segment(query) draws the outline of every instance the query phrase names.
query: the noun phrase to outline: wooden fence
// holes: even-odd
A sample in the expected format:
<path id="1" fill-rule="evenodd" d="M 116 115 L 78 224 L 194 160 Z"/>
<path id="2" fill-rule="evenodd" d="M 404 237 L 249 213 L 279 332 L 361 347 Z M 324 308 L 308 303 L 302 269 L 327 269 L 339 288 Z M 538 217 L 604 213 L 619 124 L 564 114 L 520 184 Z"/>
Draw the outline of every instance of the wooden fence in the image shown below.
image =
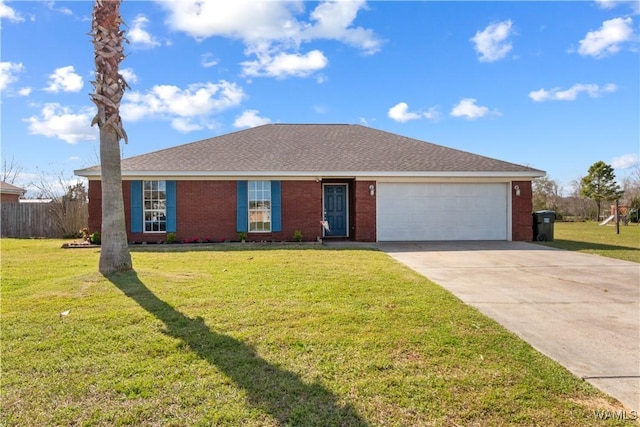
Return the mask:
<path id="1" fill-rule="evenodd" d="M 57 238 L 70 236 L 87 226 L 88 220 L 88 208 L 87 203 L 79 201 L 55 201 L 47 203 L 1 203 L 0 229 L 1 237 L 30 238 L 42 237 Z"/>

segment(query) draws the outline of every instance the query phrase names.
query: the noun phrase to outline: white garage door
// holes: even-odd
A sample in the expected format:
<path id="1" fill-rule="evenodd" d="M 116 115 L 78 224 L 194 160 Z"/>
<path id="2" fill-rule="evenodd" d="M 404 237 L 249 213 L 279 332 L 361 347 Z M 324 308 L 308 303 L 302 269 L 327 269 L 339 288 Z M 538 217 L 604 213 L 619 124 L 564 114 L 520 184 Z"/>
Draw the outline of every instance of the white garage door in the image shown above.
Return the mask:
<path id="1" fill-rule="evenodd" d="M 507 185 L 503 183 L 471 184 L 466 183 L 450 184 L 383 183 L 379 183 L 377 190 L 377 237 L 379 241 L 466 240 L 507 240 Z"/>

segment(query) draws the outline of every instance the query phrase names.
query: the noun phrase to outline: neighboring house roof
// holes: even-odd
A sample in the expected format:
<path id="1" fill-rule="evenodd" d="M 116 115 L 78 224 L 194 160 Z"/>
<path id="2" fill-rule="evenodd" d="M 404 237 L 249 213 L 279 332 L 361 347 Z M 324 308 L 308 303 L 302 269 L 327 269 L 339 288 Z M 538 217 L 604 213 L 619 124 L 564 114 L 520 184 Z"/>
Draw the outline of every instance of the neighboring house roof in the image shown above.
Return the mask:
<path id="1" fill-rule="evenodd" d="M 22 199 L 21 198 L 20 203 L 25 204 L 45 204 L 53 202 L 53 199 L 49 199 L 51 198 L 47 199 Z"/>
<path id="2" fill-rule="evenodd" d="M 3 181 L 0 181 L 0 193 L 5 194 L 16 194 L 21 196 L 22 195 L 26 193 L 26 190 L 22 188 L 16 186 Z"/>
<path id="3" fill-rule="evenodd" d="M 359 125 L 335 124 L 268 124 L 129 158 L 122 160 L 122 177 L 143 176 L 225 176 L 231 175 L 332 176 L 513 176 L 531 177 L 544 176 L 543 171 L 434 144 Z M 88 177 L 100 177 L 100 166 L 74 171 L 78 175 Z"/>

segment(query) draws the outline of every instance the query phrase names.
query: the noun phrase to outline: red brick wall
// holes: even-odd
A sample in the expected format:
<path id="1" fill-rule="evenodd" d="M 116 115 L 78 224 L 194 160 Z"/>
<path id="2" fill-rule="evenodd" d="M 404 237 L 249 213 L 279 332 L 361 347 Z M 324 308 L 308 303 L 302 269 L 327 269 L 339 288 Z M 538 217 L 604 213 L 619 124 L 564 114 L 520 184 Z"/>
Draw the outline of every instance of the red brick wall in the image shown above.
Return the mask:
<path id="1" fill-rule="evenodd" d="M 533 241 L 533 233 L 532 229 L 533 223 L 532 212 L 533 208 L 532 199 L 532 186 L 530 181 L 513 181 L 511 186 L 512 198 L 512 241 Z M 520 189 L 520 196 L 517 196 L 514 188 L 517 184 Z"/>
<path id="2" fill-rule="evenodd" d="M 177 223 L 176 240 L 181 241 L 187 239 L 237 240 L 236 221 L 237 181 L 176 181 Z M 313 181 L 281 181 L 282 198 L 281 203 L 282 231 L 277 233 L 249 233 L 248 241 L 291 241 L 295 231 L 300 230 L 306 241 L 316 241 L 321 235 L 322 183 Z M 101 181 L 89 181 L 89 229 L 93 231 L 101 230 Z M 165 242 L 166 233 L 132 233 L 128 231 L 128 239 L 132 242 Z M 123 181 L 123 192 L 127 230 L 130 229 L 130 181 Z"/>
<path id="3" fill-rule="evenodd" d="M 178 240 L 191 239 L 210 239 L 215 241 L 226 240 L 235 240 L 237 236 L 236 227 L 236 195 L 237 187 L 236 182 L 230 181 L 176 181 L 176 199 L 177 229 L 176 236 Z"/>
<path id="4" fill-rule="evenodd" d="M 282 233 L 273 233 L 280 236 L 278 240 L 292 240 L 293 235 L 296 230 L 301 230 L 305 241 L 315 241 L 322 236 L 322 230 L 320 221 L 322 220 L 322 183 L 313 181 L 281 181 L 282 203 Z"/>
<path id="5" fill-rule="evenodd" d="M 88 213 L 89 217 L 88 222 L 88 226 L 90 233 L 96 231 L 101 232 L 101 206 L 102 202 L 101 185 L 101 181 L 90 180 L 88 184 Z"/>
<path id="6" fill-rule="evenodd" d="M 352 237 L 357 241 L 376 242 L 376 205 L 377 183 L 374 181 L 356 181 L 354 185 L 355 189 L 355 195 L 354 224 L 352 224 Z M 374 196 L 370 196 L 369 185 L 374 185 L 375 192 Z"/>
<path id="7" fill-rule="evenodd" d="M 19 201 L 20 195 L 18 194 L 11 194 L 4 193 L 0 194 L 0 203 L 18 203 Z"/>
<path id="8" fill-rule="evenodd" d="M 224 238 L 228 240 L 237 240 L 236 223 L 236 193 L 237 183 L 233 181 L 177 181 L 177 239 L 181 240 L 194 238 L 220 240 Z M 322 235 L 320 223 L 322 215 L 322 183 L 313 181 L 282 181 L 282 231 L 277 233 L 249 233 L 248 241 L 291 241 L 295 231 L 300 229 L 306 241 L 314 241 Z M 350 237 L 357 241 L 376 241 L 376 196 L 369 195 L 369 185 L 377 186 L 376 181 L 355 181 L 350 184 L 351 201 L 350 218 Z M 532 189 L 530 181 L 514 181 L 511 186 L 512 196 L 512 240 L 517 241 L 532 241 Z M 101 227 L 101 182 L 91 180 L 89 184 L 89 231 L 99 231 Z M 129 240 L 136 242 L 160 242 L 166 239 L 166 234 L 132 233 L 128 232 Z M 130 192 L 129 181 L 123 181 L 123 192 L 127 230 L 130 226 Z M 513 186 L 520 186 L 520 196 L 516 196 Z"/>

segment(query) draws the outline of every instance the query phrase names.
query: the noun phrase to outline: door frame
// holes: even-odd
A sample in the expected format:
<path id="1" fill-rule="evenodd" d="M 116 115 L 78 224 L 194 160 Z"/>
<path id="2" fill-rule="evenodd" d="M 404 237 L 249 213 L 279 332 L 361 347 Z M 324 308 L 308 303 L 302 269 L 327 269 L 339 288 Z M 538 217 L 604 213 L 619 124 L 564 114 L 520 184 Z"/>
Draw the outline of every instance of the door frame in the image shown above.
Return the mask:
<path id="1" fill-rule="evenodd" d="M 339 238 L 349 238 L 349 220 L 350 216 L 349 203 L 349 183 L 322 183 L 322 216 L 323 222 L 325 219 L 325 186 L 341 186 L 345 188 L 345 234 L 337 236 L 327 236 L 326 231 L 323 226 L 322 231 L 323 237 L 327 237 L 330 238 L 334 237 Z"/>

